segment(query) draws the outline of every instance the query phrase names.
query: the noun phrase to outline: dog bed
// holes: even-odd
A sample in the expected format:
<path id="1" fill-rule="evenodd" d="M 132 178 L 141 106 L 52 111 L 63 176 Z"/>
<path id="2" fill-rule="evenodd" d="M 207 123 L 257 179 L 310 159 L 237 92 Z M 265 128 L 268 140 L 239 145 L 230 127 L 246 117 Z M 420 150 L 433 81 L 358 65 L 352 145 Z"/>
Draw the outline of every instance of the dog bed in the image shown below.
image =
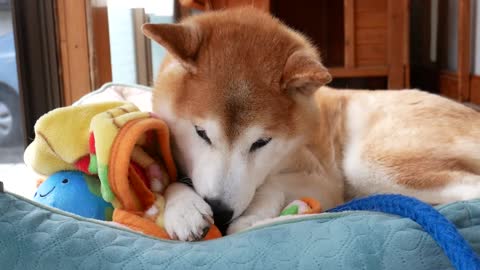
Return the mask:
<path id="1" fill-rule="evenodd" d="M 453 269 L 452 265 L 435 241 L 415 223 L 409 219 L 375 212 L 355 212 L 327 213 L 309 216 L 293 220 L 280 221 L 216 240 L 191 243 L 155 239 L 105 222 L 84 218 L 41 205 L 20 196 L 0 191 L 0 255 L 1 269 L 208 269 L 413 269 Z M 440 213 L 454 223 L 476 252 L 480 252 L 480 200 L 473 200 L 436 207 Z"/>

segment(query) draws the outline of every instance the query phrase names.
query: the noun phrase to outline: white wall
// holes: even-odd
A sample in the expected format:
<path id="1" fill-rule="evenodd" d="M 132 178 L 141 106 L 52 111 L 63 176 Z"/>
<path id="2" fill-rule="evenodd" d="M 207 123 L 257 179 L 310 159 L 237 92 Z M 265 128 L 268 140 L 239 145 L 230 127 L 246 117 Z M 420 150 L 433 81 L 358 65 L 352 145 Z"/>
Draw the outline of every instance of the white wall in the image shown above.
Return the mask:
<path id="1" fill-rule="evenodd" d="M 173 10 L 174 4 L 173 0 L 159 0 L 155 1 L 147 0 L 140 0 L 136 1 L 126 0 L 108 0 L 108 13 L 112 72 L 112 81 L 119 83 L 137 83 L 137 68 L 136 64 L 135 31 L 140 31 L 140 29 L 134 29 L 134 18 L 133 16 L 134 8 L 144 8 L 151 23 L 169 23 L 173 22 Z M 153 78 L 154 80 L 165 54 L 165 49 L 152 41 L 152 60 Z"/>
<path id="2" fill-rule="evenodd" d="M 116 7 L 108 7 L 108 17 L 110 41 L 112 76 L 112 81 L 118 83 L 128 83 L 132 84 L 137 83 L 137 78 L 135 46 L 135 42 L 133 18 L 133 10 L 128 8 Z"/>

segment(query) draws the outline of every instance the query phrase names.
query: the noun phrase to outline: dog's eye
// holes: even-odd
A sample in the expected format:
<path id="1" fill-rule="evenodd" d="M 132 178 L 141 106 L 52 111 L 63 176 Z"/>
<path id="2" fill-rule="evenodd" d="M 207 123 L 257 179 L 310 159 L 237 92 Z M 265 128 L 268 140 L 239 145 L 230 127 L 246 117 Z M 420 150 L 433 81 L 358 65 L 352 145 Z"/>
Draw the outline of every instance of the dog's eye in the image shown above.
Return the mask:
<path id="1" fill-rule="evenodd" d="M 263 147 L 268 144 L 271 140 L 271 138 L 262 138 L 253 143 L 250 149 L 250 152 L 253 152 Z"/>
<path id="2" fill-rule="evenodd" d="M 197 126 L 195 126 L 195 128 L 197 135 L 201 138 L 207 143 L 210 145 L 212 144 L 211 140 L 210 139 L 207 135 L 205 130 Z"/>

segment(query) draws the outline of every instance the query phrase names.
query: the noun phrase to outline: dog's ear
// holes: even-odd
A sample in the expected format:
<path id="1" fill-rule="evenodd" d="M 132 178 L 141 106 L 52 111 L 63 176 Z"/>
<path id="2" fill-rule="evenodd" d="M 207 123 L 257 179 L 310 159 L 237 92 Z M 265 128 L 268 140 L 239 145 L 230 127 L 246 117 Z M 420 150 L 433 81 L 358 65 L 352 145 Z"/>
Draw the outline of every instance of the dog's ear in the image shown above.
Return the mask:
<path id="1" fill-rule="evenodd" d="M 319 87 L 328 83 L 332 80 L 331 76 L 327 70 L 320 61 L 317 55 L 307 50 L 298 50 L 289 56 L 286 62 L 283 73 L 281 83 L 282 89 L 293 92 L 299 92 L 306 95 L 312 95 Z"/>
<path id="2" fill-rule="evenodd" d="M 201 33 L 199 28 L 194 25 L 184 24 L 143 24 L 142 29 L 144 35 L 158 43 L 167 49 L 170 54 L 174 57 L 186 68 L 191 71 L 195 71 L 196 68 L 195 63 L 196 58 L 201 42 Z"/>

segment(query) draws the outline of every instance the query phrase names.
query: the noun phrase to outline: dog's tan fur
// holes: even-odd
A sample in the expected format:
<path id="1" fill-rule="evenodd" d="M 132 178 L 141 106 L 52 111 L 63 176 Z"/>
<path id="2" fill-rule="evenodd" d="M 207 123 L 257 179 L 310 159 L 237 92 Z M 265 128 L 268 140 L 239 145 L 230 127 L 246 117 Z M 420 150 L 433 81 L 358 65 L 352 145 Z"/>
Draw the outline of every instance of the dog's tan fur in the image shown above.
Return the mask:
<path id="1" fill-rule="evenodd" d="M 433 204 L 480 197 L 480 113 L 450 100 L 415 90 L 393 91 L 370 91 L 336 90 L 321 86 L 330 81 L 330 76 L 321 63 L 315 48 L 301 35 L 288 28 L 268 15 L 249 8 L 230 11 L 214 12 L 190 18 L 178 25 L 145 25 L 144 33 L 167 48 L 170 54 L 164 63 L 157 80 L 153 101 L 153 109 L 166 118 L 171 126 L 179 119 L 186 119 L 194 124 L 211 119 L 220 123 L 230 145 L 234 143 L 244 130 L 252 126 L 260 126 L 273 138 L 282 138 L 286 141 L 295 139 L 299 142 L 286 158 L 282 159 L 258 189 L 250 204 L 265 210 L 257 211 L 249 206 L 232 225 L 232 232 L 242 229 L 263 218 L 275 216 L 285 201 L 303 196 L 316 196 L 327 208 L 336 205 L 351 197 L 381 192 L 392 192 L 415 196 Z M 280 193 L 277 200 L 265 198 Z M 266 211 L 267 207 L 273 205 L 274 211 Z"/>
<path id="2" fill-rule="evenodd" d="M 392 183 L 408 189 L 416 190 L 417 194 L 423 190 L 436 190 L 467 181 L 466 179 L 480 181 L 479 171 L 480 167 L 480 117 L 479 113 L 467 107 L 443 98 L 415 90 L 393 91 L 341 91 L 320 89 L 316 94 L 317 102 L 328 111 L 340 113 L 343 109 L 338 110 L 333 107 L 337 103 L 342 103 L 340 107 L 345 108 L 345 103 L 355 106 L 362 115 L 351 116 L 349 121 L 363 121 L 362 130 L 356 130 L 355 134 L 344 134 L 344 136 L 355 136 L 360 138 L 362 149 L 360 158 L 367 164 L 375 167 L 384 172 L 385 179 L 390 179 Z M 360 189 L 351 188 L 350 195 L 369 194 L 375 191 L 375 187 Z M 422 198 L 432 203 L 440 203 L 450 201 L 438 195 L 438 199 L 430 198 Z M 392 185 L 391 190 L 380 190 L 384 192 L 392 192 L 396 190 Z M 467 194 L 458 194 L 457 199 L 462 199 Z M 369 174 L 373 179 L 375 173 Z"/>

